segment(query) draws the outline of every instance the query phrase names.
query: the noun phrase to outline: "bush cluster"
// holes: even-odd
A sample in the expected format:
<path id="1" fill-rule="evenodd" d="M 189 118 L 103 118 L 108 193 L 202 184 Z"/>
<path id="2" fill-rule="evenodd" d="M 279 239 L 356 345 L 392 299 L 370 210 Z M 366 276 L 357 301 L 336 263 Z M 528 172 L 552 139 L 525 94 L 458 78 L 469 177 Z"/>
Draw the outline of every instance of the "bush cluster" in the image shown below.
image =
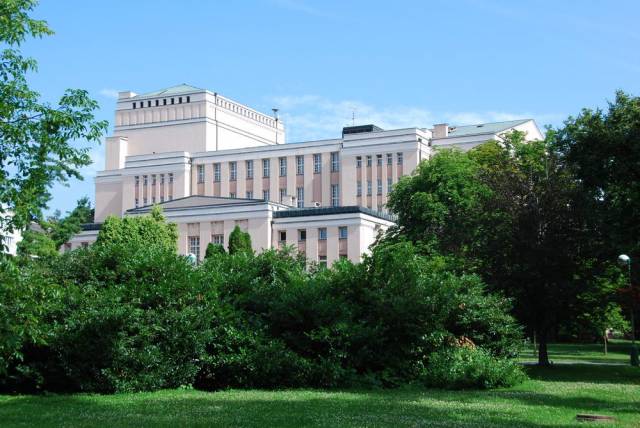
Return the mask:
<path id="1" fill-rule="evenodd" d="M 306 265 L 305 259 L 289 251 L 267 251 L 258 255 L 246 250 L 230 254 L 213 250 L 203 264 L 195 267 L 168 246 L 147 241 L 126 242 L 102 240 L 97 245 L 47 260 L 33 261 L 19 271 L 7 263 L 2 266 L 0 296 L 0 388 L 12 391 L 62 391 L 111 392 L 153 390 L 188 385 L 210 390 L 229 387 L 328 387 L 366 385 L 392 386 L 413 381 L 448 387 L 490 387 L 515 383 L 523 374 L 504 359 L 513 355 L 521 338 L 520 329 L 508 314 L 509 301 L 486 292 L 478 276 L 453 274 L 437 260 L 422 258 L 408 242 L 378 246 L 362 264 L 339 261 L 330 270 Z M 463 336 L 480 348 L 472 354 L 456 345 Z"/>

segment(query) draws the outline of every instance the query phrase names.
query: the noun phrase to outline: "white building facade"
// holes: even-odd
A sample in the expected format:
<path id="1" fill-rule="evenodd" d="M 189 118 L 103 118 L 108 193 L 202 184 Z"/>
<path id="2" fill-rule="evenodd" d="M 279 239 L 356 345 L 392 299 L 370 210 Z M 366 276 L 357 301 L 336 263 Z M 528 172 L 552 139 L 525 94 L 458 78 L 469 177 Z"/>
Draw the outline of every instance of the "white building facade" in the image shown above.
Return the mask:
<path id="1" fill-rule="evenodd" d="M 209 242 L 227 244 L 230 231 L 237 225 L 250 233 L 255 251 L 259 251 L 285 244 L 292 245 L 305 253 L 310 260 L 329 264 L 342 256 L 358 262 L 378 233 L 393 224 L 385 209 L 388 195 L 401 177 L 409 174 L 438 147 L 459 147 L 465 150 L 513 130 L 525 131 L 528 139 L 544 138 L 535 123 L 529 119 L 506 122 L 458 127 L 439 124 L 432 129 L 414 128 L 383 130 L 373 125 L 345 127 L 340 138 L 286 144 L 284 125 L 277 117 L 266 115 L 215 93 L 186 85 L 180 85 L 160 91 L 141 95 L 121 91 L 117 105 L 113 136 L 106 138 L 106 169 L 97 174 L 95 223 L 71 240 L 64 248 L 71 249 L 94 242 L 101 222 L 109 215 L 138 215 L 147 213 L 152 205 L 160 204 L 169 220 L 178 224 L 180 254 L 193 253 L 202 257 Z"/>

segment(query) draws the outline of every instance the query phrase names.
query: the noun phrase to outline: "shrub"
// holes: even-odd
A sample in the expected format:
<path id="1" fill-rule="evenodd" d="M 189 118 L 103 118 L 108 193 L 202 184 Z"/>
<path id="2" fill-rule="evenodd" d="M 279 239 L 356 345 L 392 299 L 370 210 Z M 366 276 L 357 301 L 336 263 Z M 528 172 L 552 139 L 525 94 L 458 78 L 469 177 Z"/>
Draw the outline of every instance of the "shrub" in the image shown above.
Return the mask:
<path id="1" fill-rule="evenodd" d="M 428 386 L 452 389 L 479 388 L 483 389 L 512 386 L 522 382 L 526 377 L 521 367 L 513 360 L 493 356 L 481 348 L 463 347 L 448 347 L 435 352 L 429 356 L 428 364 L 422 376 L 423 382 Z"/>
<path id="2" fill-rule="evenodd" d="M 237 224 L 231 233 L 230 232 L 229 239 L 228 248 L 230 254 L 234 254 L 243 252 L 248 253 L 252 252 L 251 238 L 248 232 L 243 232 Z"/>

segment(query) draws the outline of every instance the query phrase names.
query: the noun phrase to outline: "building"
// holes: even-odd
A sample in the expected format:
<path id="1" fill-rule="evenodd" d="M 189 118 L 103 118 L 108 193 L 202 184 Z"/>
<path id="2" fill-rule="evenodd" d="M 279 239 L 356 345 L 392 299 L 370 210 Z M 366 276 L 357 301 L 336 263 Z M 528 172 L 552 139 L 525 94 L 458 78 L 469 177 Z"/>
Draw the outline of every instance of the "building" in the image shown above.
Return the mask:
<path id="1" fill-rule="evenodd" d="M 5 231 L 0 229 L 0 253 L 8 254 L 14 256 L 17 254 L 17 245 L 22 239 L 22 230 L 16 229 L 11 232 Z M 12 218 L 13 213 L 9 211 L 5 211 L 0 214 L 4 216 L 5 222 Z"/>
<path id="2" fill-rule="evenodd" d="M 153 204 L 160 204 L 169 220 L 177 223 L 179 231 L 179 253 L 192 253 L 202 257 L 208 242 L 227 243 L 230 231 L 237 225 L 249 232 L 256 252 L 285 243 L 296 246 L 314 261 L 330 263 L 342 256 L 357 262 L 379 232 L 394 223 L 384 210 L 388 195 L 399 178 L 410 173 L 438 147 L 457 147 L 467 149 L 513 130 L 525 131 L 528 139 L 543 138 L 534 121 L 529 119 L 471 126 L 451 127 L 446 124 L 435 125 L 434 129 L 416 128 L 384 130 L 374 125 L 344 127 L 340 138 L 285 144 L 285 128 L 274 109 L 274 115 L 266 115 L 216 93 L 186 85 L 180 85 L 160 91 L 139 95 L 132 92 L 121 92 L 117 103 L 113 136 L 107 138 L 105 170 L 97 174 L 95 224 L 72 239 L 64 248 L 71 249 L 94 242 L 102 221 L 109 215 L 139 215 L 147 213 Z"/>

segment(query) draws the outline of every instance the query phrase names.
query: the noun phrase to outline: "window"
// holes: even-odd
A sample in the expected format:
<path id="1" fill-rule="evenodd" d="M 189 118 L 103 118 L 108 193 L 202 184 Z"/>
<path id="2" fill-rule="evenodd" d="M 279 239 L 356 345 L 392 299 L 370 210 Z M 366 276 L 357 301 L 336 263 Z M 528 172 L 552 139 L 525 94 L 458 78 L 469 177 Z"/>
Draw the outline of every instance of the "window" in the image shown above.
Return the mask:
<path id="1" fill-rule="evenodd" d="M 286 231 L 280 231 L 279 234 L 279 240 L 281 243 L 286 242 Z"/>
<path id="2" fill-rule="evenodd" d="M 297 175 L 304 175 L 304 156 L 296 156 L 296 171 Z"/>
<path id="3" fill-rule="evenodd" d="M 155 100 L 155 105 L 156 107 L 159 106 L 159 100 Z"/>
<path id="4" fill-rule="evenodd" d="M 331 172 L 338 172 L 339 170 L 339 153 L 337 152 L 332 152 L 331 155 Z"/>
<path id="5" fill-rule="evenodd" d="M 221 167 L 220 163 L 214 163 L 213 168 L 214 166 L 214 182 L 220 182 L 221 180 Z"/>
<path id="6" fill-rule="evenodd" d="M 346 226 L 342 226 L 338 228 L 338 231 L 339 239 L 347 239 L 348 235 L 348 230 Z"/>
<path id="7" fill-rule="evenodd" d="M 230 198 L 234 198 L 235 200 L 236 196 L 236 193 L 234 192 L 230 192 L 229 196 Z"/>
<path id="8" fill-rule="evenodd" d="M 301 241 L 306 241 L 306 229 L 299 229 L 298 232 L 298 241 L 303 242 Z"/>
<path id="9" fill-rule="evenodd" d="M 132 105 L 133 109 L 136 109 L 136 104 L 135 101 Z"/>
<path id="10" fill-rule="evenodd" d="M 172 105 L 175 103 L 174 100 L 175 102 L 174 98 L 171 98 L 171 103 Z"/>
<path id="11" fill-rule="evenodd" d="M 398 165 L 402 165 L 403 163 L 403 154 L 402 152 L 398 152 L 397 155 L 397 163 Z"/>
<path id="12" fill-rule="evenodd" d="M 169 201 L 172 201 L 173 200 L 173 196 L 171 195 L 169 195 L 168 198 Z"/>
<path id="13" fill-rule="evenodd" d="M 377 154 L 376 156 L 376 160 L 377 166 L 382 166 L 383 162 L 382 161 L 382 154 Z"/>
<path id="14" fill-rule="evenodd" d="M 266 189 L 268 190 L 263 190 L 263 200 L 268 201 L 270 200 L 270 190 Z"/>
<path id="15" fill-rule="evenodd" d="M 246 178 L 249 179 L 253 179 L 254 174 L 253 165 L 253 160 L 247 160 L 246 163 Z"/>
<path id="16" fill-rule="evenodd" d="M 138 208 L 139 206 L 139 199 L 137 198 L 135 198 L 135 208 Z"/>
<path id="17" fill-rule="evenodd" d="M 190 103 L 190 96 L 187 96 L 186 98 L 186 102 L 189 103 Z"/>
<path id="18" fill-rule="evenodd" d="M 335 207 L 340 205 L 339 204 L 339 185 L 337 184 L 332 184 L 331 187 L 331 205 Z"/>
<path id="19" fill-rule="evenodd" d="M 318 231 L 318 239 L 321 240 L 326 240 L 327 238 L 327 229 L 325 228 L 319 228 Z"/>
<path id="20" fill-rule="evenodd" d="M 280 188 L 279 191 L 279 202 L 282 203 L 283 203 L 286 197 L 287 188 Z"/>
<path id="21" fill-rule="evenodd" d="M 156 198 L 154 195 L 152 198 L 152 204 L 155 204 L 156 202 Z"/>
<path id="22" fill-rule="evenodd" d="M 287 162 L 286 157 L 280 157 L 279 160 L 279 176 L 282 177 L 286 176 L 287 174 Z"/>
<path id="23" fill-rule="evenodd" d="M 393 184 L 392 178 L 387 178 L 387 191 L 388 193 L 392 192 Z"/>
<path id="24" fill-rule="evenodd" d="M 165 199 L 164 200 L 164 196 L 161 195 L 160 198 L 160 202 L 163 203 Z"/>
<path id="25" fill-rule="evenodd" d="M 205 175 L 204 165 L 197 165 L 197 183 L 204 183 L 204 179 Z"/>
<path id="26" fill-rule="evenodd" d="M 144 176 L 143 177 L 143 185 L 146 186 L 148 185 L 148 176 L 146 175 Z"/>
<path id="27" fill-rule="evenodd" d="M 170 185 L 171 184 L 173 184 L 173 180 L 174 178 L 173 173 L 169 173 L 168 176 Z"/>
<path id="28" fill-rule="evenodd" d="M 151 107 L 151 103 L 152 104 L 150 99 L 147 103 L 147 106 L 150 107 Z"/>
<path id="29" fill-rule="evenodd" d="M 237 179 L 237 162 L 234 161 L 229 163 L 230 173 L 230 181 L 236 181 Z"/>
<path id="30" fill-rule="evenodd" d="M 263 159 L 262 162 L 263 172 L 263 176 L 264 178 L 268 178 L 270 175 L 270 159 Z"/>
<path id="31" fill-rule="evenodd" d="M 139 186 L 139 176 L 135 176 L 134 178 L 135 182 L 135 186 Z"/>
<path id="32" fill-rule="evenodd" d="M 387 153 L 387 165 L 392 165 L 393 161 L 393 157 L 392 153 Z"/>
<path id="33" fill-rule="evenodd" d="M 200 237 L 198 236 L 189 236 L 189 253 L 195 255 L 197 261 L 200 259 Z"/>
<path id="34" fill-rule="evenodd" d="M 253 199 L 253 191 L 246 191 L 246 198 L 249 199 Z"/>
<path id="35" fill-rule="evenodd" d="M 156 176 L 154 173 L 152 176 L 152 185 L 154 185 L 155 187 L 157 180 L 156 181 Z"/>
<path id="36" fill-rule="evenodd" d="M 362 196 L 362 183 L 361 181 L 357 181 L 357 190 L 356 192 L 357 196 Z"/>
<path id="37" fill-rule="evenodd" d="M 148 200 L 145 196 L 143 199 L 143 205 L 146 206 L 148 201 Z"/>
<path id="38" fill-rule="evenodd" d="M 321 168 L 322 170 L 321 163 L 321 154 L 315 154 L 313 155 L 314 167 L 314 173 L 321 173 Z"/>
<path id="39" fill-rule="evenodd" d="M 356 159 L 356 166 L 357 168 L 361 168 L 362 166 L 362 156 L 357 156 Z"/>
<path id="40" fill-rule="evenodd" d="M 179 104 L 183 103 L 182 102 L 182 97 L 179 97 L 178 100 Z"/>
<path id="41" fill-rule="evenodd" d="M 320 268 L 327 268 L 327 256 L 325 255 L 320 255 L 319 258 L 319 263 L 318 263 Z"/>
<path id="42" fill-rule="evenodd" d="M 304 206 L 304 187 L 297 187 L 296 191 L 297 203 L 297 207 L 299 208 L 303 208 Z"/>
<path id="43" fill-rule="evenodd" d="M 371 155 L 367 155 L 366 157 L 366 161 L 367 167 L 371 167 L 372 165 L 372 157 Z"/>
<path id="44" fill-rule="evenodd" d="M 163 105 L 167 105 L 167 100 L 165 99 L 163 99 Z"/>
<path id="45" fill-rule="evenodd" d="M 377 195 L 382 195 L 383 189 L 382 179 L 378 178 L 377 181 Z"/>
<path id="46" fill-rule="evenodd" d="M 372 184 L 371 180 L 367 180 L 367 196 L 371 196 L 372 194 Z"/>
<path id="47" fill-rule="evenodd" d="M 163 185 L 165 184 L 165 176 L 164 174 L 160 174 L 160 184 Z"/>
<path id="48" fill-rule="evenodd" d="M 216 234 L 212 235 L 212 243 L 215 244 L 220 245 L 224 245 L 224 235 L 222 234 Z"/>

